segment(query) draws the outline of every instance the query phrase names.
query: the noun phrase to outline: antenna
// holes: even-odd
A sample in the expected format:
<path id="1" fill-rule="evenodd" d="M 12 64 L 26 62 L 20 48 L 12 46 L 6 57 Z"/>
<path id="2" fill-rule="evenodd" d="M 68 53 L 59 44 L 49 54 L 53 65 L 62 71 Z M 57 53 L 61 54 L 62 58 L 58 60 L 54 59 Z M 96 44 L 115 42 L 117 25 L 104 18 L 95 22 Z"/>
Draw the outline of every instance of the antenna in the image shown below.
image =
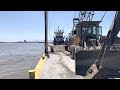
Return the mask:
<path id="1" fill-rule="evenodd" d="M 79 15 L 80 21 L 92 21 L 94 13 L 94 11 L 80 11 Z"/>

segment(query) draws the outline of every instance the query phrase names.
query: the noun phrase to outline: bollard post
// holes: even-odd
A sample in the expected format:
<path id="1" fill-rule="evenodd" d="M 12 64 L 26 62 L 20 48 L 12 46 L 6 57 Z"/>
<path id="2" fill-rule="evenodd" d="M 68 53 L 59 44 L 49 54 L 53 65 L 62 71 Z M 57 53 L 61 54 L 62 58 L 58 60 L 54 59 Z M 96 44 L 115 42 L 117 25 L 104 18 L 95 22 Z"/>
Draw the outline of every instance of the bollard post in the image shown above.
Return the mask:
<path id="1" fill-rule="evenodd" d="M 29 70 L 29 79 L 35 79 L 35 70 Z"/>

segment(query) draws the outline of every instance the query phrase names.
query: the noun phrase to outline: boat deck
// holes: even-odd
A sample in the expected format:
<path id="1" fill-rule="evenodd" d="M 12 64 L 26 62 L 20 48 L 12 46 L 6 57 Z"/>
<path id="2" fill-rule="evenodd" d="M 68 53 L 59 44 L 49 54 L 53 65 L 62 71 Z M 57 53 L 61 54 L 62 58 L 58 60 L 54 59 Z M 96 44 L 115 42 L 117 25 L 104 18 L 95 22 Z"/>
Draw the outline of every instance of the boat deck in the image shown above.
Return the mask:
<path id="1" fill-rule="evenodd" d="M 47 58 L 45 63 L 43 67 L 42 73 L 40 77 L 40 79 L 84 79 L 84 77 L 80 75 L 75 75 L 75 60 L 71 59 L 69 56 L 69 52 L 68 52 L 64 50 L 64 46 L 62 45 L 56 45 L 55 48 L 56 51 L 53 53 L 49 52 L 49 54 L 50 58 Z"/>

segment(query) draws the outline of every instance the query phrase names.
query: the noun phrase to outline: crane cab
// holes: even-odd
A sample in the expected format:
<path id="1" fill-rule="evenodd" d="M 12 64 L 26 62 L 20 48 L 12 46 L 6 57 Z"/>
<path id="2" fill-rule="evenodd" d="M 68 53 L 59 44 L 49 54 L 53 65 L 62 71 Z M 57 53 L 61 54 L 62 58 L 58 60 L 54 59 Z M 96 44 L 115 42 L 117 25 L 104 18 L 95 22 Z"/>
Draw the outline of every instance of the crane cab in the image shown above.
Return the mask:
<path id="1" fill-rule="evenodd" d="M 102 36 L 102 27 L 100 26 L 99 25 L 101 21 L 81 21 L 83 22 L 79 22 L 77 23 L 75 28 L 74 31 L 76 31 L 77 35 L 80 37 L 81 41 L 81 45 L 84 49 L 85 48 L 88 46 L 93 46 L 93 41 L 95 41 L 95 46 L 96 46 L 100 45 L 98 44 Z"/>

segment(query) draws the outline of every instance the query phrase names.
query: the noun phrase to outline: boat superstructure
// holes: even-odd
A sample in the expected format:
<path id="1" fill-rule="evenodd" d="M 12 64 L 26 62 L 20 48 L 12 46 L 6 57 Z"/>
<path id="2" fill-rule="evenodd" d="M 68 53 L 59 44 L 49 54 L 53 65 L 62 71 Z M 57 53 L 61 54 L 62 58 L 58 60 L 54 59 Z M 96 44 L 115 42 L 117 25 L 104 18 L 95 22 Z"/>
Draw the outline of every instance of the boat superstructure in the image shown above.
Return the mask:
<path id="1" fill-rule="evenodd" d="M 99 56 L 99 61 L 97 63 L 99 66 L 101 62 L 101 58 L 103 61 L 103 57 L 105 59 L 101 66 L 103 66 L 105 71 L 105 75 L 115 77 L 119 77 L 119 71 L 120 67 L 119 66 L 120 60 L 117 58 L 120 58 L 120 50 L 116 50 L 112 49 L 112 50 L 110 49 L 112 45 L 113 45 L 115 41 L 115 39 L 117 35 L 119 27 L 118 23 L 120 22 L 119 13 L 115 17 L 113 20 L 112 24 L 110 28 L 113 32 L 112 34 L 111 32 L 111 36 L 110 38 L 112 38 L 111 40 L 110 39 L 108 44 L 107 42 L 106 49 L 105 47 L 103 51 L 101 51 L 105 43 L 100 43 L 100 42 L 102 35 L 102 27 L 98 25 L 103 21 L 92 21 L 92 19 L 93 15 L 94 15 L 92 11 L 81 11 L 80 13 L 80 17 L 78 18 L 74 18 L 73 21 L 73 31 L 72 29 L 71 33 L 73 36 L 75 31 L 79 37 L 80 37 L 81 41 L 80 47 L 83 47 L 77 52 L 76 52 L 74 56 L 75 60 L 75 73 L 78 75 L 86 75 L 87 70 L 90 68 L 90 67 L 95 61 Z M 104 50 L 106 50 L 107 47 L 107 49 L 109 53 L 104 53 Z M 105 54 L 105 58 L 102 54 L 99 55 L 100 52 Z M 107 36 L 106 40 L 106 42 L 108 37 L 109 38 L 109 36 Z M 115 29 L 117 30 L 114 30 Z"/>
<path id="2" fill-rule="evenodd" d="M 55 34 L 54 41 L 54 45 L 59 45 L 64 44 L 64 38 L 63 33 L 64 35 L 64 30 L 60 30 L 58 26 L 58 30 L 55 30 L 54 33 Z"/>
<path id="3" fill-rule="evenodd" d="M 102 26 L 99 26 L 99 25 L 101 21 L 93 21 L 92 18 L 94 14 L 91 12 L 84 11 L 86 12 L 81 11 L 80 14 L 81 12 L 81 17 L 77 18 L 74 18 L 73 21 L 73 28 L 70 34 L 72 36 L 73 36 L 75 32 L 76 32 L 79 37 L 80 37 L 81 41 L 81 45 L 80 45 L 83 49 L 87 49 L 89 43 L 89 47 L 90 45 L 91 47 L 95 45 L 95 48 L 94 46 L 95 50 L 97 45 L 98 47 L 100 45 L 99 42 L 102 36 Z M 88 14 L 89 12 L 89 18 L 88 15 L 85 14 Z M 87 40 L 90 39 L 91 39 L 91 41 Z M 95 41 L 95 44 L 94 43 Z"/>

